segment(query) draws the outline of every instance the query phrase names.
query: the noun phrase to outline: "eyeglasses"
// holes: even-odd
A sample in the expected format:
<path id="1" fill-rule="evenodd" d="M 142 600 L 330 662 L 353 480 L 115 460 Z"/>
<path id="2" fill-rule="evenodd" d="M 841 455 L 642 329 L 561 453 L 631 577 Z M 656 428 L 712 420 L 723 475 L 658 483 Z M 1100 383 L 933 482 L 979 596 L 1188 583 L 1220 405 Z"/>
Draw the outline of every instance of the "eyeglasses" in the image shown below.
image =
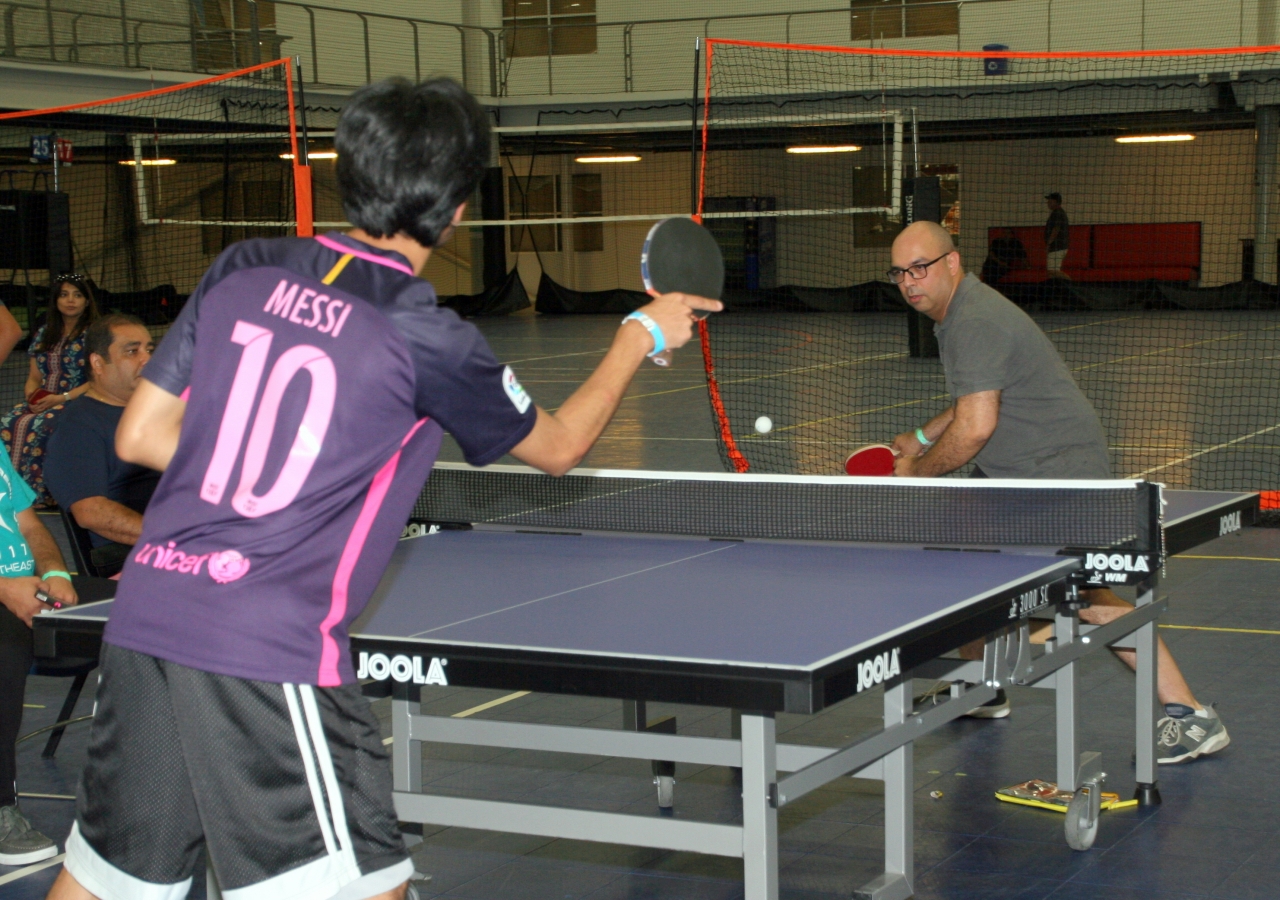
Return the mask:
<path id="1" fill-rule="evenodd" d="M 906 268 L 892 267 L 886 273 L 890 281 L 895 284 L 901 284 L 908 273 L 914 280 L 919 281 L 927 277 L 929 267 L 948 256 L 952 251 L 948 252 L 926 263 L 912 265 Z"/>

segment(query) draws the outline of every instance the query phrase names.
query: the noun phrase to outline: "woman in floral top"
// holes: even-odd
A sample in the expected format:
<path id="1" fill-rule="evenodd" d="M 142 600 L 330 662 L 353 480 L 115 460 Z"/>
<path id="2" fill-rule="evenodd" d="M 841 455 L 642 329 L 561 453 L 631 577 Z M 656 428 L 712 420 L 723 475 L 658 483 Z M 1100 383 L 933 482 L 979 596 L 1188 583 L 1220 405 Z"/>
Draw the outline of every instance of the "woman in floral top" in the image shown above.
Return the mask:
<path id="1" fill-rule="evenodd" d="M 99 314 L 88 280 L 82 275 L 64 275 L 57 278 L 50 291 L 51 299 L 45 322 L 32 336 L 29 348 L 30 370 L 24 389 L 24 401 L 0 418 L 0 434 L 9 452 L 13 467 L 37 494 L 36 507 L 55 505 L 43 480 L 43 459 L 47 440 L 65 403 L 87 390 L 87 363 L 84 346 L 84 332 Z"/>

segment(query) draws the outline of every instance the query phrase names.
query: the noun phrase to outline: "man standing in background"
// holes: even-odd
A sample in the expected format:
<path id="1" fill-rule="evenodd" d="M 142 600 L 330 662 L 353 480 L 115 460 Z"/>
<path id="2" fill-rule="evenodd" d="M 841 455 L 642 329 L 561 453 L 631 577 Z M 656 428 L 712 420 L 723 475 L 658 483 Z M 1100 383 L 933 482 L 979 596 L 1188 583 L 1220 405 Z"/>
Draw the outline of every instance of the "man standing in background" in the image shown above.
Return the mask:
<path id="1" fill-rule="evenodd" d="M 1047 252 L 1047 268 L 1049 278 L 1071 280 L 1061 269 L 1069 248 L 1069 223 L 1067 215 L 1062 208 L 1062 196 L 1058 191 L 1044 195 L 1050 212 L 1045 228 L 1045 241 Z"/>

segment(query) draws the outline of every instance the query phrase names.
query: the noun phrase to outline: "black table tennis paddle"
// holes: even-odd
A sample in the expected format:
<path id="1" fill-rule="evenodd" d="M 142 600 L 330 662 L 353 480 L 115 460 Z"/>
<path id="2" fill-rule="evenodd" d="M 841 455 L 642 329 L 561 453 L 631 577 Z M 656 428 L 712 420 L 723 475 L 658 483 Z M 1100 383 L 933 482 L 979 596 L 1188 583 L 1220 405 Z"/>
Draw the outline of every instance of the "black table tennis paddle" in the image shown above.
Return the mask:
<path id="1" fill-rule="evenodd" d="M 721 299 L 724 285 L 724 264 L 721 251 L 711 232 L 690 218 L 674 217 L 660 221 L 652 227 L 647 236 L 641 253 L 641 273 L 646 290 L 653 294 L 679 292 L 717 300 Z M 671 350 L 665 350 L 651 357 L 656 365 L 666 366 L 671 362 Z M 706 318 L 704 312 L 698 318 Z"/>

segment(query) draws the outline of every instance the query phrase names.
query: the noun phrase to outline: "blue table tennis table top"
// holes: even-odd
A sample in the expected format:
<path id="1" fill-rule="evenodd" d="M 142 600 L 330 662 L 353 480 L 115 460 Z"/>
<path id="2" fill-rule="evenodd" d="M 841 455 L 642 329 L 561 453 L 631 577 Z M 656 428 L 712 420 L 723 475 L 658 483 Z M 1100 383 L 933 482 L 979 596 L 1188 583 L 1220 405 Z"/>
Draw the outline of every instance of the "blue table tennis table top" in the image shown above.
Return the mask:
<path id="1" fill-rule="evenodd" d="M 688 673 L 713 669 L 806 677 L 934 635 L 945 643 L 943 633 L 981 618 L 987 627 L 1044 607 L 1051 601 L 1050 589 L 1080 565 L 1076 558 L 1043 553 L 974 552 L 845 544 L 736 541 L 620 535 L 549 534 L 476 529 L 450 530 L 401 541 L 370 604 L 352 626 L 353 647 L 448 658 L 481 657 L 501 662 L 546 657 L 652 670 L 656 665 Z M 1199 521 L 1217 526 L 1215 514 L 1249 496 L 1235 493 L 1167 491 L 1166 530 Z M 112 600 L 41 616 L 106 622 Z"/>

